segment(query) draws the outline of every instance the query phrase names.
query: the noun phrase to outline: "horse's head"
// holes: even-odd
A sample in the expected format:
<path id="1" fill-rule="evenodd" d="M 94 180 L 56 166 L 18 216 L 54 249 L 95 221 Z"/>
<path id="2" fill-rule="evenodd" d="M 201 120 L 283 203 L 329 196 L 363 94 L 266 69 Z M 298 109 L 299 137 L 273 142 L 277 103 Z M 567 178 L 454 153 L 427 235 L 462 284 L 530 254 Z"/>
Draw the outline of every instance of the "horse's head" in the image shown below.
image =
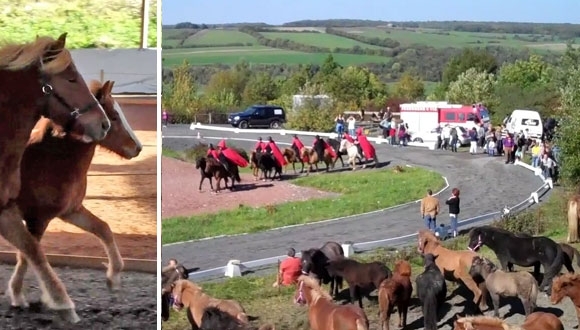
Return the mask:
<path id="1" fill-rule="evenodd" d="M 393 272 L 399 275 L 400 276 L 410 277 L 411 275 L 412 270 L 411 266 L 409 262 L 405 260 L 399 260 L 395 263 Z"/>
<path id="2" fill-rule="evenodd" d="M 5 66 L 9 70 L 21 70 L 31 65 L 36 64 L 38 70 L 41 90 L 44 100 L 42 114 L 64 128 L 71 136 L 85 143 L 104 140 L 111 126 L 111 122 L 107 117 L 102 107 L 91 92 L 76 67 L 69 51 L 65 48 L 66 40 L 66 32 L 56 40 L 49 37 L 39 37 L 34 42 L 21 46 L 17 56 Z"/>
<path id="3" fill-rule="evenodd" d="M 348 140 L 344 139 L 343 138 L 340 142 L 339 149 L 340 152 L 346 152 L 349 146 L 350 146 L 350 142 Z"/>
<path id="4" fill-rule="evenodd" d="M 430 253 L 428 253 L 423 256 L 424 262 L 424 267 L 427 268 L 433 265 L 435 265 L 435 261 L 439 257 Z"/>
<path id="5" fill-rule="evenodd" d="M 183 279 L 179 280 L 178 280 L 171 284 L 172 289 L 171 294 L 172 292 L 173 302 L 173 307 L 176 311 L 180 311 L 184 308 L 184 304 L 182 300 L 183 292 L 186 289 L 191 286 L 187 285 L 191 282 Z"/>
<path id="6" fill-rule="evenodd" d="M 111 123 L 111 127 L 107 135 L 99 144 L 105 148 L 113 152 L 126 159 L 130 159 L 138 156 L 142 149 L 142 145 L 131 128 L 119 104 L 113 98 L 111 93 L 114 83 L 113 81 L 108 81 L 103 84 L 97 81 L 92 81 L 90 85 L 92 91 L 96 98 L 102 106 Z"/>
<path id="7" fill-rule="evenodd" d="M 418 252 L 422 254 L 428 253 L 428 252 L 433 250 L 435 247 L 439 246 L 439 242 L 437 237 L 430 231 L 428 230 L 423 229 L 418 231 Z"/>
<path id="8" fill-rule="evenodd" d="M 472 251 L 476 252 L 485 244 L 486 232 L 482 230 L 480 229 L 482 228 L 474 228 L 470 230 L 469 234 L 469 238 L 468 249 Z"/>
<path id="9" fill-rule="evenodd" d="M 473 258 L 472 263 L 469 270 L 469 273 L 471 277 L 482 275 L 483 271 L 484 271 L 485 261 L 483 257 L 477 256 Z"/>
<path id="10" fill-rule="evenodd" d="M 550 299 L 552 304 L 557 304 L 561 302 L 563 298 L 567 296 L 572 298 L 580 296 L 580 274 L 564 274 L 553 279 Z"/>
<path id="11" fill-rule="evenodd" d="M 195 168 L 198 169 L 205 169 L 206 165 L 206 158 L 204 157 L 200 157 L 196 158 Z"/>
<path id="12" fill-rule="evenodd" d="M 302 274 L 307 275 L 311 272 L 314 267 L 313 252 L 312 248 L 311 250 L 305 250 L 301 251 L 301 259 L 302 269 L 301 267 Z"/>

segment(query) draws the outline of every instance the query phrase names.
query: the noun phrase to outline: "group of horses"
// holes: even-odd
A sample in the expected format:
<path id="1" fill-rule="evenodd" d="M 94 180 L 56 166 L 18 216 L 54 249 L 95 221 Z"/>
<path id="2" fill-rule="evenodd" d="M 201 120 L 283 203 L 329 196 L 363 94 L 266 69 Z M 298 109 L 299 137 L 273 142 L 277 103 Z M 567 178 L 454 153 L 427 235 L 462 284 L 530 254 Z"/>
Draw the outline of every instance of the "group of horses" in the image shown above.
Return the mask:
<path id="1" fill-rule="evenodd" d="M 369 161 L 374 161 L 374 166 L 378 166 L 378 160 L 376 154 L 372 160 L 367 159 L 359 146 L 345 139 L 339 140 L 329 138 L 325 141 L 320 139 L 314 147 L 303 147 L 299 149 L 293 146 L 281 150 L 285 164 L 281 165 L 270 150 L 255 150 L 251 151 L 248 159 L 255 181 L 282 180 L 282 173 L 287 174 L 287 166 L 291 164 L 294 174 L 305 173 L 305 163 L 307 166 L 306 175 L 310 174 L 314 168 L 318 172 L 318 165 L 322 162 L 325 166 L 325 172 L 335 168 L 336 162 L 340 160 L 341 166 L 346 167 L 342 156 L 347 156 L 351 168 L 355 171 L 357 162 L 363 169 Z M 221 182 L 223 181 L 226 189 L 235 190 L 235 183 L 241 182 L 238 166 L 226 158 L 215 159 L 212 155 L 197 157 L 195 166 L 200 174 L 198 190 L 202 192 L 203 182 L 207 179 L 210 184 L 211 191 L 218 194 L 221 190 Z M 324 141 L 334 150 L 334 155 L 324 147 Z M 301 165 L 300 172 L 296 168 L 296 163 Z M 213 183 L 214 179 L 216 183 L 215 189 Z"/>
<path id="2" fill-rule="evenodd" d="M 107 287 L 112 290 L 117 290 L 121 287 L 120 274 L 124 265 L 110 227 L 82 205 L 87 186 L 87 174 L 97 146 L 101 146 L 128 160 L 139 155 L 142 146 L 132 131 L 118 104 L 111 96 L 113 82 L 92 82 L 89 88 L 75 66 L 70 53 L 65 47 L 66 33 L 57 38 L 38 37 L 32 42 L 21 44 L 6 44 L 0 48 L 0 199 L 0 235 L 17 249 L 17 264 L 6 291 L 13 307 L 27 307 L 28 303 L 22 290 L 24 277 L 29 264 L 35 274 L 42 292 L 41 300 L 48 308 L 59 311 L 59 315 L 66 321 L 73 323 L 80 321 L 75 309 L 75 305 L 69 296 L 65 287 L 50 265 L 40 245 L 40 241 L 50 221 L 57 217 L 97 236 L 105 247 L 108 256 L 107 273 Z"/>
<path id="3" fill-rule="evenodd" d="M 580 325 L 580 275 L 574 273 L 572 262 L 579 255 L 577 250 L 569 245 L 556 242 L 546 237 L 514 233 L 491 226 L 482 226 L 471 229 L 469 233 L 469 242 L 466 250 L 451 250 L 444 247 L 436 236 L 430 230 L 419 230 L 417 248 L 424 260 L 424 271 L 416 277 L 414 285 L 411 279 L 411 266 L 407 260 L 397 260 L 392 270 L 382 262 L 360 262 L 345 256 L 341 245 L 335 242 L 328 242 L 321 247 L 301 251 L 302 276 L 298 277 L 293 298 L 295 304 L 308 306 L 308 319 L 313 330 L 328 330 L 345 329 L 360 330 L 369 329 L 369 322 L 362 303 L 362 298 L 377 290 L 380 326 L 384 330 L 390 329 L 390 317 L 396 308 L 399 316 L 398 327 L 406 329 L 408 309 L 413 305 L 412 292 L 415 284 L 418 303 L 422 310 L 424 330 L 436 329 L 445 312 L 444 305 L 449 297 L 446 281 L 452 281 L 468 289 L 471 293 L 458 289 L 451 295 L 463 295 L 467 303 L 466 308 L 473 315 L 481 314 L 488 309 L 488 295 L 493 306 L 493 316 L 483 316 L 457 317 L 451 321 L 454 330 L 488 329 L 563 330 L 563 324 L 557 316 L 551 313 L 537 310 L 537 297 L 542 290 L 549 295 L 552 304 L 559 304 L 565 297 L 569 297 L 577 308 Z M 179 310 L 188 306 L 188 317 L 194 330 L 205 322 L 210 322 L 219 329 L 218 322 L 234 322 L 237 326 L 230 329 L 250 329 L 247 315 L 240 303 L 226 300 L 207 300 L 193 299 L 194 293 L 186 294 L 183 287 L 193 287 L 203 291 L 199 286 L 180 276 L 181 272 L 170 270 L 164 278 L 164 293 L 174 297 L 174 309 Z M 521 301 L 526 319 L 521 325 L 511 325 L 504 322 L 499 315 L 501 297 L 515 297 Z M 477 252 L 485 245 L 494 252 L 499 262 L 499 266 Z M 347 283 L 350 304 L 336 304 L 340 297 L 343 282 Z M 513 265 L 535 268 L 532 274 L 526 271 L 514 271 Z M 568 273 L 560 275 L 562 266 L 566 267 Z M 264 325 L 262 329 L 273 329 L 274 325 Z M 322 285 L 329 285 L 328 291 L 322 289 Z M 166 304 L 167 316 L 170 305 Z M 545 271 L 540 275 L 540 266 Z"/>

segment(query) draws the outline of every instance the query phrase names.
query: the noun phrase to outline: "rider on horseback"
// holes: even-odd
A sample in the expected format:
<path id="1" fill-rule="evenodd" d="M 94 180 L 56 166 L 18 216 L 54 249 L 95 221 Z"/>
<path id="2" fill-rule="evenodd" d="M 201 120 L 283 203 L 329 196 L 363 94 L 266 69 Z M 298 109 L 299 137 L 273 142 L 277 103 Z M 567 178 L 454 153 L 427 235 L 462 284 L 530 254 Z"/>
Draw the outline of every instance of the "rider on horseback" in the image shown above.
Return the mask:
<path id="1" fill-rule="evenodd" d="M 220 162 L 227 172 L 231 174 L 230 170 L 230 166 L 228 160 L 225 156 L 221 151 L 221 148 L 218 144 L 218 149 L 217 151 L 213 145 L 214 144 L 209 144 L 209 148 L 207 154 L 207 155 L 212 157 Z"/>

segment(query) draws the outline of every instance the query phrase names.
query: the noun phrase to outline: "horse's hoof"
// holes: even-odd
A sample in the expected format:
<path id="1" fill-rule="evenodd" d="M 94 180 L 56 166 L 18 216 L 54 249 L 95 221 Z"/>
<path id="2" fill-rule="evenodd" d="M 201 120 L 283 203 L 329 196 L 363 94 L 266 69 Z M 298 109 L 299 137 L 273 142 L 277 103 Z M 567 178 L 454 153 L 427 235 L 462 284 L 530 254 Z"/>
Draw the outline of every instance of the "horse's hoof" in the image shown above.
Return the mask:
<path id="1" fill-rule="evenodd" d="M 110 292 L 117 292 L 121 290 L 121 278 L 120 273 L 118 273 L 107 277 L 106 283 L 107 287 Z"/>
<path id="2" fill-rule="evenodd" d="M 60 318 L 66 322 L 74 324 L 80 322 L 80 317 L 79 317 L 74 309 L 67 309 L 63 310 L 58 310 L 57 312 Z"/>

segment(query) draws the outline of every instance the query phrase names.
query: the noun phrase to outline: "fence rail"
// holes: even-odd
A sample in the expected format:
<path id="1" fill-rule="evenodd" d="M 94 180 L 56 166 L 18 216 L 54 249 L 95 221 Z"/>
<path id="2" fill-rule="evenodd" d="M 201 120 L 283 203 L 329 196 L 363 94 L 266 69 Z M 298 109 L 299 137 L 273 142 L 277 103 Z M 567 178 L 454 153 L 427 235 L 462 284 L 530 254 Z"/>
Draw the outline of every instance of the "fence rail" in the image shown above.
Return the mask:
<path id="1" fill-rule="evenodd" d="M 551 179 L 544 178 L 541 173 L 529 165 L 520 161 L 516 161 L 515 165 L 534 172 L 537 177 L 542 181 L 542 185 L 534 191 L 530 193 L 530 197 L 510 207 L 506 206 L 503 210 L 473 217 L 459 222 L 457 227 L 462 228 L 470 227 L 472 225 L 485 223 L 495 219 L 499 220 L 508 215 L 514 215 L 524 211 L 536 203 L 539 203 L 541 197 L 545 195 L 553 186 Z M 411 243 L 418 235 L 414 233 L 402 236 L 366 242 L 353 242 L 352 246 L 355 253 L 359 253 L 386 247 L 400 246 Z M 190 130 L 202 129 L 218 131 L 233 131 L 237 133 L 247 132 L 250 133 L 270 133 L 277 132 L 282 135 L 290 134 L 331 136 L 336 134 L 332 133 L 310 132 L 283 130 L 256 130 L 246 131 L 232 128 L 224 127 L 205 126 L 198 123 L 191 123 Z M 287 256 L 275 256 L 256 260 L 242 261 L 239 267 L 242 272 L 249 269 L 257 269 L 275 265 L 280 260 Z M 189 273 L 190 278 L 196 280 L 225 276 L 228 265 L 205 270 L 197 271 Z M 387 141 L 385 139 L 369 137 L 368 139 L 377 143 L 382 143 Z M 424 144 L 414 143 L 415 146 L 427 146 Z M 300 252 L 296 256 L 301 257 Z"/>

